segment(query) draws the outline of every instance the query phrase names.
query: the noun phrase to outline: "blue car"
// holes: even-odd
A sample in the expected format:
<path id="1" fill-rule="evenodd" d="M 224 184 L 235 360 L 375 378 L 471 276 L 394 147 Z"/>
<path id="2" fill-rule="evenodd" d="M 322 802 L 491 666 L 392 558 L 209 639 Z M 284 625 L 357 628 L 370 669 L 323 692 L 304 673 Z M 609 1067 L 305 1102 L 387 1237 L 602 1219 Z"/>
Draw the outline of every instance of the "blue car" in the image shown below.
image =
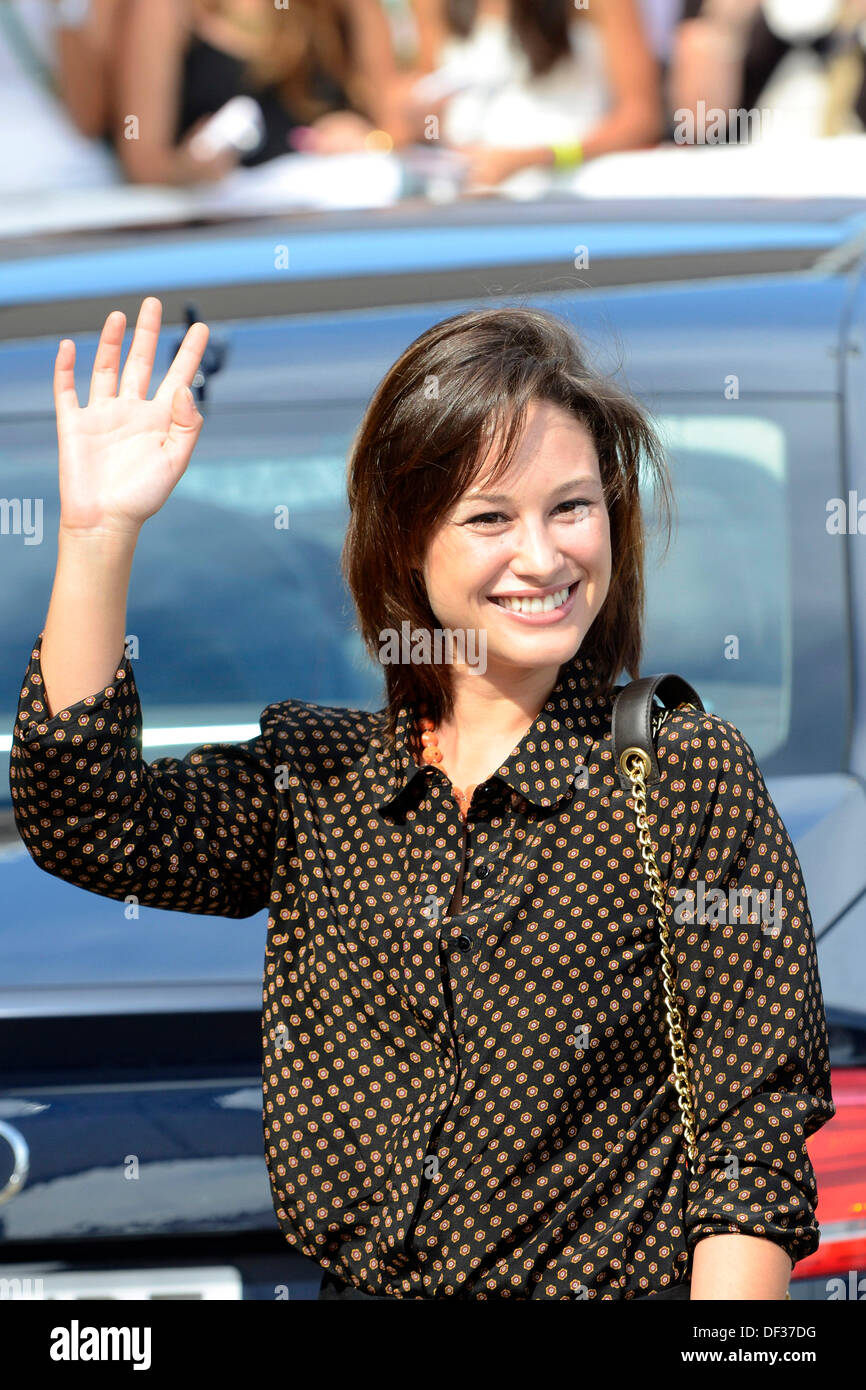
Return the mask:
<path id="1" fill-rule="evenodd" d="M 438 319 L 479 304 L 537 304 L 571 321 L 600 360 L 646 402 L 667 445 L 678 498 L 678 529 L 665 562 L 649 547 L 646 672 L 676 670 L 748 738 L 797 850 L 809 894 L 831 1040 L 836 1118 L 809 1141 L 820 1193 L 821 1248 L 793 1270 L 792 1298 L 850 1297 L 849 1271 L 866 1270 L 866 292 L 866 203 L 851 201 L 548 201 L 529 204 L 493 202 L 163 228 L 148 234 L 0 243 L 0 903 L 0 1277 L 47 1298 L 316 1298 L 321 1268 L 285 1247 L 274 1216 L 263 1151 L 260 1060 L 261 985 L 267 914 L 239 920 L 179 914 L 101 898 L 39 870 L 16 835 L 9 795 L 9 748 L 20 683 L 49 602 L 59 513 L 52 373 L 59 338 L 76 339 L 78 388 L 88 378 L 99 332 L 109 310 L 123 308 L 131 326 L 143 295 L 158 294 L 165 310 L 154 379 L 159 382 L 188 323 L 204 319 L 212 334 L 196 387 L 205 424 L 192 461 L 168 503 L 143 529 L 133 571 L 127 642 L 143 704 L 145 757 L 179 756 L 197 744 L 254 737 L 263 707 L 288 698 L 374 710 L 385 702 L 381 673 L 363 650 L 337 563 L 346 523 L 345 459 L 373 388 L 406 345 Z"/>

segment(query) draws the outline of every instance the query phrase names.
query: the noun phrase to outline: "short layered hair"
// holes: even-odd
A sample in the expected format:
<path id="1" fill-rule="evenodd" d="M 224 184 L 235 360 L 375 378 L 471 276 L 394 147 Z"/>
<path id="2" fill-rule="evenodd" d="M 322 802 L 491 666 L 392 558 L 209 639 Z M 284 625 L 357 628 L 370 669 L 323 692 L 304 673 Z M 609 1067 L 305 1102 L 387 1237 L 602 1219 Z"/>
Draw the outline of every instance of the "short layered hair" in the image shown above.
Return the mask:
<path id="1" fill-rule="evenodd" d="M 433 633 L 437 623 L 428 600 L 421 567 L 432 535 L 485 466 L 484 475 L 492 483 L 506 473 L 520 440 L 531 401 L 546 401 L 561 407 L 584 425 L 594 442 L 610 526 L 612 568 L 608 593 L 579 650 L 589 660 L 597 691 L 611 688 L 623 670 L 633 677 L 640 675 L 645 603 L 645 527 L 640 494 L 641 480 L 653 494 L 668 548 L 674 497 L 662 444 L 647 412 L 628 391 L 593 366 L 574 328 L 558 316 L 534 307 L 505 307 L 465 311 L 440 321 L 414 340 L 387 372 L 370 401 L 350 452 L 347 483 L 350 517 L 341 559 L 342 572 L 354 602 L 363 643 L 377 661 L 385 630 Z M 425 707 L 436 724 L 452 715 L 452 673 L 449 663 L 385 663 L 386 731 L 393 736 L 400 706 Z"/>

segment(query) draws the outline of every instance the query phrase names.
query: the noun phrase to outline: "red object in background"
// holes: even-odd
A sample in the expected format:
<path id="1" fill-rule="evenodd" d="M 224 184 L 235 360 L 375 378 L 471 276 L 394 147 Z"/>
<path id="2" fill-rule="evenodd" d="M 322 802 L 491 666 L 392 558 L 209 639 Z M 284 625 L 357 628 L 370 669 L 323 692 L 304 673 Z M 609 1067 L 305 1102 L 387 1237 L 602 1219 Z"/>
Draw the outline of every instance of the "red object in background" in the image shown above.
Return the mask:
<path id="1" fill-rule="evenodd" d="M 832 1275 L 846 1277 L 853 1271 L 866 1271 L 866 1067 L 835 1068 L 832 1074 L 832 1092 L 837 1114 L 807 1140 L 807 1146 L 818 1184 L 817 1216 L 820 1227 L 820 1246 L 813 1255 L 797 1263 L 791 1276 L 794 1280 Z"/>

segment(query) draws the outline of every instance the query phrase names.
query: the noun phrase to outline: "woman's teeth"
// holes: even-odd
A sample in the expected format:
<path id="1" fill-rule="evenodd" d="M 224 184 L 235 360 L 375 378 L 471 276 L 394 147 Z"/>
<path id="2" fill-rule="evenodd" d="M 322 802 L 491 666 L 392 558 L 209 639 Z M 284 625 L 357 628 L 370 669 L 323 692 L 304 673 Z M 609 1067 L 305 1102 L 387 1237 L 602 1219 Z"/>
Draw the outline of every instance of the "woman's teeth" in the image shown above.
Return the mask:
<path id="1" fill-rule="evenodd" d="M 512 598 L 495 597 L 491 600 L 513 612 L 528 613 L 548 612 L 562 605 L 568 597 L 571 585 L 543 598 Z"/>

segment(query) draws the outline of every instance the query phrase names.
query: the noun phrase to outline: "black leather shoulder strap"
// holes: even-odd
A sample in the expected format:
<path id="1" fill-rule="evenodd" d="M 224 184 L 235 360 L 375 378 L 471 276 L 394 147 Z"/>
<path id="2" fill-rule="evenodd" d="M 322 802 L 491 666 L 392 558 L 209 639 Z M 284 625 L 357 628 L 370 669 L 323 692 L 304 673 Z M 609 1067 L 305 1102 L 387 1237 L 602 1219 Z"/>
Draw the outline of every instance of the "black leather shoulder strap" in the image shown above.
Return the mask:
<path id="1" fill-rule="evenodd" d="M 654 700 L 658 698 L 664 708 L 674 708 L 682 702 L 691 702 L 701 711 L 704 707 L 695 689 L 680 676 L 673 673 L 665 673 L 636 679 L 621 689 L 614 699 L 612 714 L 612 747 L 616 774 L 623 789 L 629 790 L 632 784 L 619 767 L 620 756 L 628 747 L 639 747 L 647 753 L 651 761 L 651 768 L 646 780 L 649 785 L 658 781 L 660 776 L 652 732 L 652 715 Z"/>

